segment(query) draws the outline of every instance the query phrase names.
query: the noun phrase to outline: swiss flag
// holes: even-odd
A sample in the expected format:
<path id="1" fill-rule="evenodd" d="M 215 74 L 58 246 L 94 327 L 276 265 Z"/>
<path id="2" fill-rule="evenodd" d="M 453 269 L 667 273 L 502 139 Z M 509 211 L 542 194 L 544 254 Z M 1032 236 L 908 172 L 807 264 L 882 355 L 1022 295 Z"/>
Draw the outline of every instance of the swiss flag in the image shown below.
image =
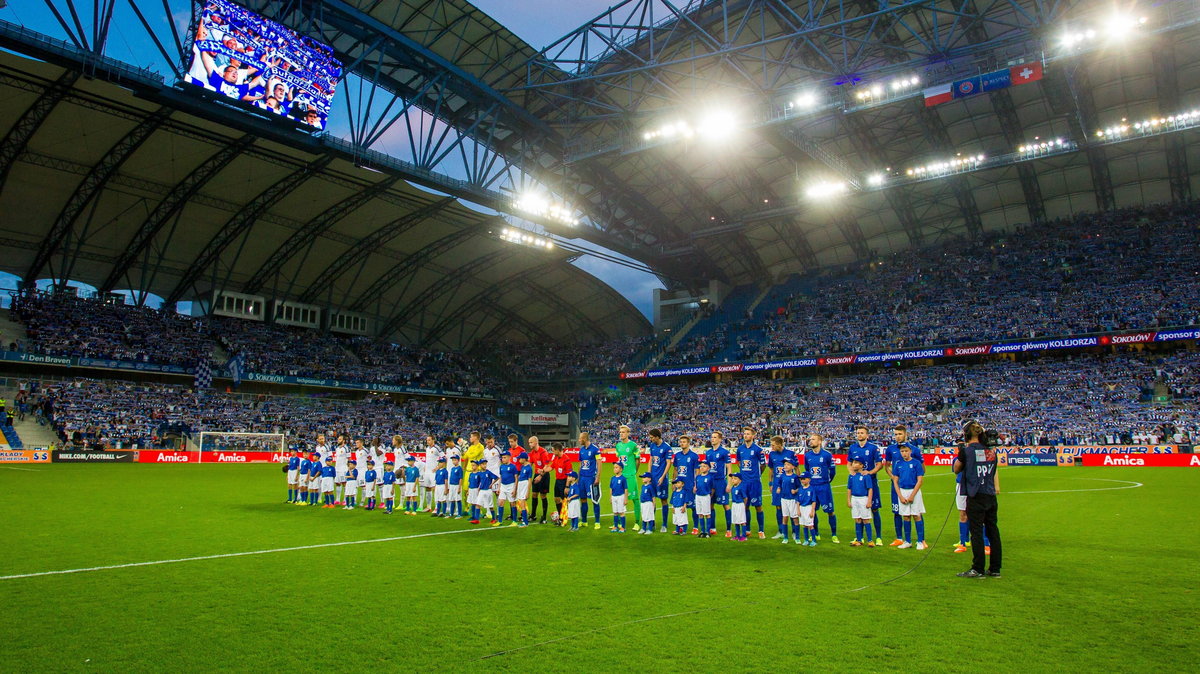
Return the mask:
<path id="1" fill-rule="evenodd" d="M 1041 80 L 1043 76 L 1043 71 L 1041 61 L 1035 61 L 1011 67 L 1010 72 L 1011 81 L 1013 85 L 1023 84 L 1035 81 Z"/>

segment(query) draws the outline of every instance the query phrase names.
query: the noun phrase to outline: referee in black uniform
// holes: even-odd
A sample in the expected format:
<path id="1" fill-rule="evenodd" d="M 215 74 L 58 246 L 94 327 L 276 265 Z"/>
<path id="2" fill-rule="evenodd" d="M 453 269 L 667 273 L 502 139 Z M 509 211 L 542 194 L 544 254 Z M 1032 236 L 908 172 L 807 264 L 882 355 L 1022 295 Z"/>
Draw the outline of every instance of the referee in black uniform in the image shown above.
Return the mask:
<path id="1" fill-rule="evenodd" d="M 961 475 L 962 488 L 967 497 L 967 511 L 973 559 L 972 568 L 956 575 L 966 578 L 1000 577 L 1002 554 L 1000 532 L 997 525 L 997 495 L 1000 491 L 997 451 L 989 446 L 989 439 L 982 426 L 977 421 L 970 421 L 964 428 L 965 445 L 961 446 L 953 466 L 954 472 Z M 990 543 L 990 567 L 985 571 L 985 554 L 983 536 L 985 529 Z"/>

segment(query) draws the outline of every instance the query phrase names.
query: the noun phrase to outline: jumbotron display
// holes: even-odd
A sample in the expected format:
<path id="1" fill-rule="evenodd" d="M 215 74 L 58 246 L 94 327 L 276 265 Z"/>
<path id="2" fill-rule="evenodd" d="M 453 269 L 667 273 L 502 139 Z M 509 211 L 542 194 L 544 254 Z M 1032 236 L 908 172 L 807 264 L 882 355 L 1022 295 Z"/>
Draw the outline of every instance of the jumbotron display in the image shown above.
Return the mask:
<path id="1" fill-rule="evenodd" d="M 334 57 L 332 48 L 225 0 L 207 0 L 200 11 L 185 77 L 186 81 L 240 102 L 321 130 L 325 127 L 343 65 Z"/>

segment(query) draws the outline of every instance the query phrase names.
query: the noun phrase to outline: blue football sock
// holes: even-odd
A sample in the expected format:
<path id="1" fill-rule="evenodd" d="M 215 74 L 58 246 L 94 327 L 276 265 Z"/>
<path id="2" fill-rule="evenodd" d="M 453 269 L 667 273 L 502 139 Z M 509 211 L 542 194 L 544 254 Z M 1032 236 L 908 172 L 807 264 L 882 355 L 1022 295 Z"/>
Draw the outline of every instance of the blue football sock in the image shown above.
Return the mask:
<path id="1" fill-rule="evenodd" d="M 814 536 L 819 535 L 819 525 L 818 514 L 814 509 L 814 523 L 813 528 Z"/>
<path id="2" fill-rule="evenodd" d="M 874 526 L 874 531 L 878 533 L 881 537 L 882 534 L 881 515 L 878 509 L 872 511 L 873 520 Z"/>
<path id="3" fill-rule="evenodd" d="M 959 525 L 960 540 L 959 544 L 965 546 L 969 539 L 969 524 L 965 522 L 960 522 Z"/>
<path id="4" fill-rule="evenodd" d="M 855 524 L 855 531 L 856 541 L 861 541 L 862 537 L 863 529 L 863 523 L 856 521 Z"/>
<path id="5" fill-rule="evenodd" d="M 764 513 L 760 510 L 756 511 L 758 530 L 760 532 L 764 532 L 765 521 L 765 517 Z"/>
<path id="6" fill-rule="evenodd" d="M 571 524 L 573 529 L 577 529 L 579 525 L 579 518 L 571 518 Z"/>
<path id="7" fill-rule="evenodd" d="M 985 547 L 990 547 L 990 542 L 986 533 L 986 528 L 982 536 Z"/>
<path id="8" fill-rule="evenodd" d="M 905 520 L 903 523 L 903 541 L 911 543 L 912 527 L 912 522 L 909 520 Z"/>
<path id="9" fill-rule="evenodd" d="M 600 507 L 600 503 L 593 503 L 594 519 L 598 524 L 601 520 Z"/>
<path id="10" fill-rule="evenodd" d="M 669 523 L 669 506 L 664 504 L 661 508 L 662 512 L 662 520 L 665 526 L 668 521 Z"/>
<path id="11" fill-rule="evenodd" d="M 836 537 L 837 533 L 837 519 L 834 514 L 830 513 L 828 518 L 831 531 L 831 535 Z"/>
<path id="12" fill-rule="evenodd" d="M 900 540 L 902 529 L 904 519 L 898 514 L 894 514 L 894 522 L 896 535 L 895 537 Z"/>
<path id="13" fill-rule="evenodd" d="M 923 519 L 921 520 L 917 520 L 915 523 L 917 538 L 918 542 L 925 542 L 925 527 Z"/>
<path id="14" fill-rule="evenodd" d="M 868 541 L 873 541 L 872 530 L 872 526 L 870 522 L 864 524 L 866 539 Z"/>
<path id="15" fill-rule="evenodd" d="M 781 508 L 777 508 L 775 513 L 778 527 L 780 533 L 786 536 L 787 532 L 787 526 L 784 521 L 781 510 Z"/>
<path id="16" fill-rule="evenodd" d="M 800 540 L 800 525 L 793 523 L 791 529 L 792 527 L 792 536 L 794 540 Z"/>
<path id="17" fill-rule="evenodd" d="M 725 527 L 725 531 L 730 531 L 732 526 L 731 523 L 731 509 L 727 508 L 724 508 Z"/>

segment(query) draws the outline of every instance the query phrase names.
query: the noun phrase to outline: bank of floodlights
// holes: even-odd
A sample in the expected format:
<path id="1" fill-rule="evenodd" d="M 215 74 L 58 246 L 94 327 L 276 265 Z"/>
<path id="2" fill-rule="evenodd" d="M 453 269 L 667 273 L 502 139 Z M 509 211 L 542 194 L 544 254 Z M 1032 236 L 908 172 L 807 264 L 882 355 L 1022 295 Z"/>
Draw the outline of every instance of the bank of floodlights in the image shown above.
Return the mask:
<path id="1" fill-rule="evenodd" d="M 987 158 L 982 154 L 964 156 L 960 154 L 951 159 L 931 162 L 927 164 L 906 169 L 905 176 L 918 178 L 953 173 L 976 168 Z"/>
<path id="2" fill-rule="evenodd" d="M 544 237 L 516 228 L 506 228 L 500 232 L 500 238 L 507 242 L 538 248 L 546 250 L 550 250 L 554 248 L 554 243 L 550 240 Z"/>
<path id="3" fill-rule="evenodd" d="M 514 206 L 517 211 L 571 226 L 576 226 L 580 224 L 579 219 L 575 217 L 575 210 L 571 205 L 556 203 L 542 195 L 534 193 L 526 193 L 517 198 L 514 202 Z"/>
<path id="4" fill-rule="evenodd" d="M 1064 148 L 1065 142 L 1062 138 L 1043 140 L 1036 138 L 1033 142 L 1020 145 L 1017 149 L 1017 153 L 1023 157 L 1035 156 Z"/>
<path id="5" fill-rule="evenodd" d="M 1067 50 L 1081 49 L 1092 46 L 1101 41 L 1108 43 L 1122 42 L 1134 35 L 1149 22 L 1148 17 L 1116 13 L 1095 24 L 1064 32 L 1060 37 L 1060 45 Z"/>

